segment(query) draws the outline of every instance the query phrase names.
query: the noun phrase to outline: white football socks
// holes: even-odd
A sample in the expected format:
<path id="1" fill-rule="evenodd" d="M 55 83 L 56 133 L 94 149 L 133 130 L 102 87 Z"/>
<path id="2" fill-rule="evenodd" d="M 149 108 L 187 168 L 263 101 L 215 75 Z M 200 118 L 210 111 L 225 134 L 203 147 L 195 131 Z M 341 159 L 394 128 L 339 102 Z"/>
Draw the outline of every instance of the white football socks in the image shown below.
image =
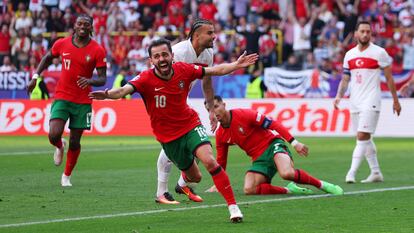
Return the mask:
<path id="1" fill-rule="evenodd" d="M 162 195 L 166 192 L 168 192 L 168 182 L 169 176 L 171 169 L 172 163 L 168 158 L 165 153 L 163 149 L 160 152 L 157 163 L 158 182 L 157 185 L 157 194 L 156 192 L 157 197 Z"/>
<path id="2" fill-rule="evenodd" d="M 361 164 L 367 151 L 367 148 L 370 143 L 369 139 L 365 141 L 357 140 L 356 145 L 353 152 L 352 156 L 352 160 L 350 169 L 348 173 L 350 175 L 354 177 Z"/>
<path id="3" fill-rule="evenodd" d="M 371 172 L 371 174 L 376 173 L 380 173 L 380 168 L 377 157 L 377 153 L 376 146 L 371 137 L 371 140 L 367 141 L 369 142 L 367 145 L 367 150 L 365 156 L 369 165 Z"/>

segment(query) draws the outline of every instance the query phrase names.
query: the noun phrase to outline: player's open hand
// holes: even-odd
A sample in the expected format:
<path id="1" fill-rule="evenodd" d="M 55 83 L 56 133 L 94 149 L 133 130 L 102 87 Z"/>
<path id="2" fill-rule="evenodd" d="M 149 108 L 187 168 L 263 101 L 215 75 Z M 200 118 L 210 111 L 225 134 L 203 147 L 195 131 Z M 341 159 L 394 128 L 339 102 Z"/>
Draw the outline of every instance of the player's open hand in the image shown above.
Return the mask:
<path id="1" fill-rule="evenodd" d="M 394 115 L 396 113 L 398 117 L 400 114 L 401 110 L 401 106 L 399 102 L 400 101 L 394 101 L 393 106 L 393 111 Z"/>
<path id="2" fill-rule="evenodd" d="M 237 60 L 237 65 L 239 68 L 243 68 L 253 64 L 258 60 L 259 55 L 257 53 L 253 53 L 248 55 L 247 54 L 246 50 Z"/>
<path id="3" fill-rule="evenodd" d="M 204 191 L 210 193 L 214 192 L 218 192 L 218 191 L 215 185 L 214 185 L 210 187 L 210 188 L 206 190 Z"/>
<path id="4" fill-rule="evenodd" d="M 304 144 L 299 142 L 294 146 L 294 148 L 299 155 L 302 156 L 307 156 L 309 151 L 308 147 Z"/>
<path id="5" fill-rule="evenodd" d="M 108 98 L 108 89 L 103 90 L 95 91 L 89 93 L 88 95 L 90 99 L 103 100 Z"/>
<path id="6" fill-rule="evenodd" d="M 339 107 L 339 104 L 341 100 L 340 98 L 335 98 L 334 103 L 333 101 L 334 109 L 337 109 L 338 111 Z"/>
<path id="7" fill-rule="evenodd" d="M 218 122 L 214 112 L 212 111 L 209 112 L 209 117 L 211 129 L 211 132 L 214 133 L 217 128 Z"/>
<path id="8" fill-rule="evenodd" d="M 84 89 L 90 85 L 90 79 L 88 79 L 84 77 L 78 76 L 77 85 L 82 89 Z"/>

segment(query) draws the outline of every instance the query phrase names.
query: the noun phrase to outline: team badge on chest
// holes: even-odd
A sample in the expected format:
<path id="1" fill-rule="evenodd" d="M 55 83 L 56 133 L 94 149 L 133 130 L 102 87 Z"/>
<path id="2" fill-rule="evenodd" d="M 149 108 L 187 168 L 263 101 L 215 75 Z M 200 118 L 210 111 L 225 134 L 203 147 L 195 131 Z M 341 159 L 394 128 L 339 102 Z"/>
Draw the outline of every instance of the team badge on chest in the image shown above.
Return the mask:
<path id="1" fill-rule="evenodd" d="M 178 84 L 178 87 L 182 90 L 183 90 L 185 86 L 185 82 L 182 80 L 180 80 Z"/>
<path id="2" fill-rule="evenodd" d="M 86 55 L 85 60 L 86 58 L 86 62 L 89 62 L 91 59 L 90 55 Z"/>
<path id="3" fill-rule="evenodd" d="M 241 128 L 243 127 L 239 125 L 238 128 L 239 132 L 243 135 L 245 135 L 245 132 L 243 128 Z"/>

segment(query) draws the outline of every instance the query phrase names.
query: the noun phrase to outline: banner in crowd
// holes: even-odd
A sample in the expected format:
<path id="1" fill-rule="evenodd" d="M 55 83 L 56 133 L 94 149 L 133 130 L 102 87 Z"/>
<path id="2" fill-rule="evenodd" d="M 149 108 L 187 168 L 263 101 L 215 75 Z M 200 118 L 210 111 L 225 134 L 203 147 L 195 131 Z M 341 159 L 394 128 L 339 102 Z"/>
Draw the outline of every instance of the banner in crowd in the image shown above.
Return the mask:
<path id="1" fill-rule="evenodd" d="M 337 88 L 339 84 L 341 77 L 337 77 L 337 75 L 333 75 L 323 76 L 317 69 L 311 70 L 295 71 L 291 71 L 273 67 L 271 68 L 266 68 L 264 74 L 264 82 L 268 89 L 266 96 L 268 97 L 287 98 L 314 98 L 335 97 Z M 414 75 L 414 71 L 410 70 L 406 70 L 399 73 L 394 73 L 393 75 L 397 90 L 409 80 Z M 390 94 L 385 77 L 382 73 L 381 78 L 381 89 L 383 97 L 390 97 Z"/>
<path id="2" fill-rule="evenodd" d="M 237 108 L 246 108 L 253 109 L 280 122 L 289 129 L 294 136 L 355 136 L 351 123 L 351 118 L 347 98 L 342 101 L 340 110 L 334 110 L 331 99 L 263 99 L 259 100 L 237 99 L 224 99 L 228 109 Z M 92 128 L 86 134 L 97 135 L 124 135 L 145 136 L 152 135 L 149 118 L 142 100 L 121 100 L 119 101 L 94 101 L 93 106 Z M 46 135 L 49 130 L 49 122 L 51 101 L 10 100 L 0 100 L 0 135 Z M 375 135 L 380 136 L 403 137 L 414 137 L 414 110 L 414 99 L 401 99 L 402 111 L 399 117 L 392 113 L 392 99 L 384 99 L 382 103 L 381 113 Z M 203 124 L 211 136 L 208 114 L 204 107 L 204 99 L 189 99 L 189 103 L 199 114 Z"/>

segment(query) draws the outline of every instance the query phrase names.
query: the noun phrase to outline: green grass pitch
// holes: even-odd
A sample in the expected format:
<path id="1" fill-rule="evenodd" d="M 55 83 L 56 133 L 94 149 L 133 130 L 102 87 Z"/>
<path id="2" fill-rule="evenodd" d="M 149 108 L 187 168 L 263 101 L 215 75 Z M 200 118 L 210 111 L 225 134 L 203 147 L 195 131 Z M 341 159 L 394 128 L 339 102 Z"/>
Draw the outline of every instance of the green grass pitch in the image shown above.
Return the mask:
<path id="1" fill-rule="evenodd" d="M 349 167 L 355 138 L 301 138 L 310 148 L 310 155 L 306 159 L 294 154 L 295 167 L 304 169 L 318 178 L 341 185 L 345 191 L 345 195 L 336 197 L 328 196 L 316 189 L 313 196 L 304 198 L 287 195 L 259 196 L 245 196 L 242 191 L 245 170 L 250 164 L 249 158 L 237 147 L 231 148 L 227 169 L 238 201 L 245 217 L 242 224 L 231 224 L 228 219 L 228 211 L 221 196 L 216 193 L 203 193 L 213 183 L 203 167 L 203 179 L 196 189 L 205 201 L 201 203 L 193 203 L 173 192 L 174 196 L 182 204 L 174 206 L 155 204 L 154 199 L 156 188 L 156 163 L 160 147 L 156 141 L 149 137 L 94 137 L 86 135 L 82 140 L 82 152 L 72 177 L 73 188 L 60 188 L 60 178 L 64 167 L 55 167 L 52 159 L 53 149 L 49 144 L 46 136 L 10 137 L 4 136 L 0 137 L 0 232 L 133 232 L 212 232 L 216 233 L 227 232 L 406 232 L 414 232 L 414 169 L 414 139 L 382 138 L 375 139 L 379 154 L 379 160 L 386 182 L 373 184 L 344 184 L 344 177 Z M 364 179 L 369 173 L 368 165 L 364 161 L 357 176 L 358 180 Z M 170 179 L 170 191 L 173 191 L 179 174 L 174 166 Z M 279 185 L 287 185 L 277 175 L 271 183 Z"/>

